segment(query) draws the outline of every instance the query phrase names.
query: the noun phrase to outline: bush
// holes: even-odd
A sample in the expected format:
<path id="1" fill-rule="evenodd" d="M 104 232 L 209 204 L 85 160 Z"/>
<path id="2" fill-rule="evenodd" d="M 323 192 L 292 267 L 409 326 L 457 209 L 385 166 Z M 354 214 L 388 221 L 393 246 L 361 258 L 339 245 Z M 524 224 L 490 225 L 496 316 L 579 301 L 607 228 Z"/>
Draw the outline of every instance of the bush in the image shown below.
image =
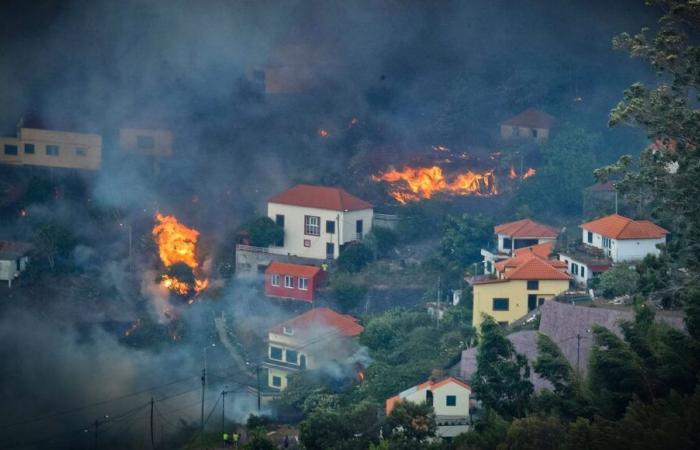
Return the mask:
<path id="1" fill-rule="evenodd" d="M 348 276 L 339 275 L 334 277 L 331 283 L 333 294 L 343 312 L 347 312 L 357 307 L 367 294 L 368 288 L 366 284 L 354 281 Z"/>
<path id="2" fill-rule="evenodd" d="M 338 259 L 338 266 L 339 270 L 352 273 L 361 271 L 372 259 L 372 253 L 368 246 L 362 243 L 351 243 L 341 253 Z"/>
<path id="3" fill-rule="evenodd" d="M 275 243 L 283 240 L 284 236 L 284 232 L 283 228 L 277 225 L 273 220 L 268 217 L 259 217 L 248 224 L 246 228 L 248 230 L 252 247 L 253 246 L 260 247 L 266 247 Z"/>
<path id="4" fill-rule="evenodd" d="M 607 271 L 600 275 L 599 288 L 603 291 L 603 295 L 608 298 L 631 294 L 636 291 L 639 280 L 639 275 L 634 269 L 627 265 L 620 264 L 613 267 Z"/>

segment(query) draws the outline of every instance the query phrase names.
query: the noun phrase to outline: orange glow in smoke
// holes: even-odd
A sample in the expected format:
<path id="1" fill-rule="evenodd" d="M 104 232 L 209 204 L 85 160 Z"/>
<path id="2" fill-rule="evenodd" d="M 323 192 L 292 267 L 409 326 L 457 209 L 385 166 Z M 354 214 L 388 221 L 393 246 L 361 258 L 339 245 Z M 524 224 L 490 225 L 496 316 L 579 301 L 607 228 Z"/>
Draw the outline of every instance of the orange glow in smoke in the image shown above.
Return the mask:
<path id="1" fill-rule="evenodd" d="M 329 135 L 329 131 L 325 129 L 321 128 L 318 131 L 318 135 L 322 138 L 327 138 Z"/>
<path id="2" fill-rule="evenodd" d="M 372 176 L 374 181 L 386 181 L 392 185 L 388 193 L 400 203 L 404 204 L 410 201 L 418 201 L 422 199 L 429 199 L 438 193 L 445 193 L 455 195 L 466 195 L 489 196 L 498 194 L 493 171 L 475 172 L 470 170 L 459 174 L 451 180 L 447 179 L 438 165 L 430 167 L 407 167 L 400 171 L 394 169 Z"/>
<path id="3" fill-rule="evenodd" d="M 161 285 L 182 295 L 186 295 L 192 290 L 199 292 L 208 287 L 208 279 L 199 277 L 197 273 L 200 267 L 196 255 L 199 232 L 182 224 L 172 215 L 166 216 L 156 213 L 156 224 L 151 231 L 158 247 L 159 256 L 164 266 L 169 267 L 178 263 L 183 263 L 192 269 L 195 276 L 194 286 L 164 273 L 161 279 Z"/>
<path id="4" fill-rule="evenodd" d="M 520 176 L 517 174 L 513 166 L 511 166 L 509 172 L 509 178 L 512 179 L 525 179 L 535 175 L 536 173 L 536 169 L 532 168 L 528 168 L 525 172 L 525 173 Z"/>

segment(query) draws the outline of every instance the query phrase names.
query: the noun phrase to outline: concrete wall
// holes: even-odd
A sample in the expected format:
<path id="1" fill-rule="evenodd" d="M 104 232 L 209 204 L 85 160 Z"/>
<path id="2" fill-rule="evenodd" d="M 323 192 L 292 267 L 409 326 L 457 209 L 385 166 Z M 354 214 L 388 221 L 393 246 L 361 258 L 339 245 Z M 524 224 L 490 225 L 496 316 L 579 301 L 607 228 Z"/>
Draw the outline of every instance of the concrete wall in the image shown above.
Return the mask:
<path id="1" fill-rule="evenodd" d="M 173 135 L 169 130 L 159 129 L 147 129 L 121 128 L 119 131 L 119 146 L 122 151 L 140 154 L 145 156 L 158 157 L 170 157 L 173 153 Z M 153 145 L 151 148 L 143 145 L 139 145 L 139 137 L 146 137 L 152 139 Z"/>
<path id="2" fill-rule="evenodd" d="M 317 259 L 326 259 L 326 243 L 332 243 L 334 247 L 334 259 L 339 256 L 339 247 L 348 242 L 356 240 L 355 226 L 357 220 L 363 220 L 364 233 L 365 235 L 371 230 L 373 213 L 371 209 L 356 211 L 344 212 L 272 203 L 268 203 L 268 217 L 274 220 L 278 214 L 284 215 L 284 246 L 275 249 L 294 256 Z M 320 231 L 318 236 L 304 234 L 305 216 L 311 216 L 320 217 Z M 326 233 L 326 225 L 328 221 L 335 222 L 335 233 Z"/>
<path id="3" fill-rule="evenodd" d="M 567 290 L 569 286 L 569 280 L 539 280 L 539 288 L 535 290 L 527 290 L 527 280 L 512 280 L 502 282 L 473 285 L 473 326 L 478 328 L 483 320 L 482 313 L 490 315 L 498 322 L 505 322 L 510 323 L 528 314 L 528 295 L 536 294 L 538 298 L 549 300 L 555 296 Z M 505 311 L 493 311 L 493 298 L 509 298 L 509 309 Z"/>
<path id="4" fill-rule="evenodd" d="M 469 417 L 469 403 L 470 391 L 462 386 L 455 383 L 448 383 L 433 390 L 433 406 L 436 416 L 456 416 Z M 448 395 L 452 395 L 456 396 L 456 406 L 447 406 L 446 399 Z"/>
<path id="5" fill-rule="evenodd" d="M 616 262 L 640 260 L 649 254 L 655 255 L 659 255 L 660 251 L 656 246 L 660 244 L 664 244 L 666 241 L 665 237 L 654 239 L 628 239 L 623 240 L 611 239 L 611 247 L 606 249 L 603 245 L 603 236 L 597 233 L 592 233 L 592 242 L 588 242 L 588 231 L 582 228 L 582 242 L 586 245 L 592 246 L 601 249 Z"/>
<path id="6" fill-rule="evenodd" d="M 26 128 L 20 128 L 17 138 L 0 138 L 0 163 L 23 165 L 31 165 L 62 168 L 90 170 L 99 170 L 101 165 L 102 147 L 102 140 L 101 135 Z M 17 155 L 8 155 L 5 151 L 5 145 L 14 145 L 18 147 Z M 58 146 L 58 155 L 47 155 L 47 145 Z M 34 153 L 27 153 L 27 144 L 34 145 Z"/>
<path id="7" fill-rule="evenodd" d="M 533 139 L 539 141 L 546 141 L 549 137 L 549 129 L 543 128 L 536 128 L 522 127 L 510 125 L 501 125 L 500 130 L 502 139 Z"/>
<path id="8" fill-rule="evenodd" d="M 25 256 L 20 258 L 19 259 L 19 270 L 17 270 L 17 259 L 9 260 L 0 260 L 0 281 L 6 281 L 10 282 L 23 271 L 26 269 L 29 259 L 29 258 Z"/>

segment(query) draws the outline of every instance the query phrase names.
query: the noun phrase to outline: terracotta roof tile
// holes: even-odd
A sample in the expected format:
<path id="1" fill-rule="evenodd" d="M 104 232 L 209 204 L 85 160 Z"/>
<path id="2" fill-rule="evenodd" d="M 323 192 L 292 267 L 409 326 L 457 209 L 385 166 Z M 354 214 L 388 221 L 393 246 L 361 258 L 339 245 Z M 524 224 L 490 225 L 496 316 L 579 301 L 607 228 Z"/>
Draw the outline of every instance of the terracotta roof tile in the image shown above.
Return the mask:
<path id="1" fill-rule="evenodd" d="M 342 315 L 328 308 L 316 308 L 279 324 L 270 329 L 270 333 L 282 334 L 285 327 L 294 330 L 296 336 L 304 337 L 319 331 L 325 328 L 334 328 L 338 334 L 347 337 L 352 337 L 360 335 L 365 328 L 358 324 L 356 319 L 349 315 Z"/>
<path id="2" fill-rule="evenodd" d="M 602 218 L 582 224 L 580 228 L 596 233 L 609 238 L 621 240 L 630 239 L 652 239 L 661 238 L 668 234 L 668 231 L 648 220 L 635 220 L 615 214 L 613 214 Z"/>
<path id="3" fill-rule="evenodd" d="M 508 280 L 566 280 L 571 279 L 569 275 L 559 270 L 548 261 L 538 257 L 532 256 L 522 264 L 515 269 L 505 273 L 503 276 Z"/>
<path id="4" fill-rule="evenodd" d="M 560 232 L 553 227 L 536 222 L 530 219 L 524 219 L 504 224 L 498 225 L 494 228 L 495 233 L 512 237 L 526 238 L 528 237 L 532 238 L 536 237 L 541 238 L 556 238 Z"/>
<path id="5" fill-rule="evenodd" d="M 265 272 L 267 274 L 273 273 L 280 274 L 311 278 L 320 272 L 320 268 L 316 266 L 304 265 L 287 263 L 276 261 L 270 263 Z"/>
<path id="6" fill-rule="evenodd" d="M 300 184 L 288 190 L 278 194 L 269 199 L 268 202 L 273 203 L 292 205 L 337 211 L 353 211 L 373 208 L 371 204 L 354 196 L 341 188 Z"/>
<path id="7" fill-rule="evenodd" d="M 550 254 L 553 254 L 552 249 L 554 245 L 554 241 L 550 241 L 535 245 L 517 249 L 515 250 L 514 254 L 516 257 L 528 254 L 533 254 L 539 257 L 544 258 L 548 258 Z"/>
<path id="8" fill-rule="evenodd" d="M 549 129 L 553 127 L 556 121 L 554 117 L 540 110 L 533 108 L 529 108 L 521 113 L 502 122 L 502 125 L 521 126 L 531 128 L 540 128 Z"/>

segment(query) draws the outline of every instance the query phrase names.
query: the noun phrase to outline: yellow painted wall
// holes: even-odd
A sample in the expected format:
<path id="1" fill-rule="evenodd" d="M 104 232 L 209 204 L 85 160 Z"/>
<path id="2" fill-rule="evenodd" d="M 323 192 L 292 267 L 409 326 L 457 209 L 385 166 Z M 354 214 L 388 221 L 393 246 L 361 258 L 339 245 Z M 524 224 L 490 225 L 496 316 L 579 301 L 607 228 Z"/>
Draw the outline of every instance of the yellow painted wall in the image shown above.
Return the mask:
<path id="1" fill-rule="evenodd" d="M 121 128 L 119 131 L 119 146 L 122 151 L 137 153 L 145 156 L 164 157 L 170 157 L 173 153 L 173 134 L 169 130 L 159 129 L 149 129 Z M 153 139 L 153 148 L 139 147 L 139 136 L 149 137 Z"/>
<path id="2" fill-rule="evenodd" d="M 495 283 L 477 284 L 473 286 L 473 326 L 478 328 L 482 321 L 482 313 L 490 315 L 498 322 L 505 322 L 510 323 L 528 314 L 528 295 L 534 294 L 547 300 L 567 290 L 569 286 L 569 280 L 539 280 L 539 290 L 527 290 L 527 280 L 511 280 Z M 509 311 L 493 311 L 493 298 L 509 298 Z"/>
<path id="3" fill-rule="evenodd" d="M 287 385 L 287 375 L 292 373 L 281 369 L 269 367 L 268 370 L 268 386 L 273 388 L 282 390 L 286 389 Z M 273 376 L 277 376 L 281 378 L 281 385 L 278 387 L 273 385 Z"/>
<path id="4" fill-rule="evenodd" d="M 17 138 L 0 138 L 0 163 L 8 164 L 25 165 L 90 170 L 99 170 L 101 165 L 102 145 L 102 139 L 101 135 L 26 128 L 20 128 Z M 5 150 L 5 144 L 16 145 L 18 148 L 17 155 L 6 155 Z M 58 145 L 58 155 L 47 155 L 47 145 Z M 26 144 L 34 144 L 34 153 L 26 153 Z M 81 150 L 84 154 L 80 154 Z"/>

